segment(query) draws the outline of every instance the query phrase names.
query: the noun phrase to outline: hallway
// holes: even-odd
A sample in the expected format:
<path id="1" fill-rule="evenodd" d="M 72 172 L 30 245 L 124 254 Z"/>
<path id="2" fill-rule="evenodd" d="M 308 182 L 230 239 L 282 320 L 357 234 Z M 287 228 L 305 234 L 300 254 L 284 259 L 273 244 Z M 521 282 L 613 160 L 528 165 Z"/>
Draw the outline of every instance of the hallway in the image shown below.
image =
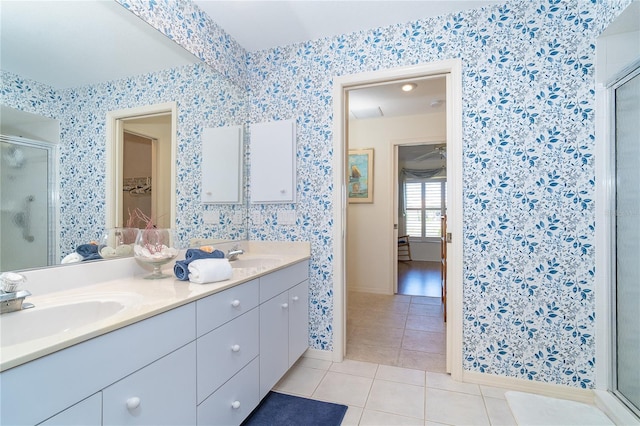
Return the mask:
<path id="1" fill-rule="evenodd" d="M 365 361 L 380 364 L 444 373 L 446 365 L 446 357 L 445 324 L 443 320 L 443 307 L 440 297 L 433 297 L 398 295 L 384 295 L 349 291 L 347 305 L 347 344 L 346 359 Z"/>

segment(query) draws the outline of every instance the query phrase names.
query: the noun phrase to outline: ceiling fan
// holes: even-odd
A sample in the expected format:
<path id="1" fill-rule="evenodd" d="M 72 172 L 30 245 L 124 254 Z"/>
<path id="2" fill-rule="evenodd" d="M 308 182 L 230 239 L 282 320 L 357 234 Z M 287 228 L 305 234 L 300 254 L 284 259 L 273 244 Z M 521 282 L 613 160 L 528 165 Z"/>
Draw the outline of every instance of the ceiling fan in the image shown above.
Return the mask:
<path id="1" fill-rule="evenodd" d="M 446 145 L 440 145 L 435 147 L 432 151 L 426 153 L 412 159 L 414 161 L 420 161 L 431 158 L 432 157 L 439 157 L 439 159 L 446 159 Z"/>

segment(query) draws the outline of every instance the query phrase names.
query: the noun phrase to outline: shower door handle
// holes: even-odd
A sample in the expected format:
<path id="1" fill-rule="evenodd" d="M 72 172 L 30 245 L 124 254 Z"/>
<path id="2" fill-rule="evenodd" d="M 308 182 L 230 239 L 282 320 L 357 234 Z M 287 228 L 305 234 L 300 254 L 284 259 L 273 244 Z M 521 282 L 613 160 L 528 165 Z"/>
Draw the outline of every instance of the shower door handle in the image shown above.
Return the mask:
<path id="1" fill-rule="evenodd" d="M 31 213 L 31 204 L 35 199 L 34 195 L 30 195 L 25 198 L 24 208 L 23 211 L 16 214 L 14 221 L 18 227 L 22 227 L 22 235 L 25 240 L 29 242 L 34 242 L 34 237 L 30 235 Z"/>

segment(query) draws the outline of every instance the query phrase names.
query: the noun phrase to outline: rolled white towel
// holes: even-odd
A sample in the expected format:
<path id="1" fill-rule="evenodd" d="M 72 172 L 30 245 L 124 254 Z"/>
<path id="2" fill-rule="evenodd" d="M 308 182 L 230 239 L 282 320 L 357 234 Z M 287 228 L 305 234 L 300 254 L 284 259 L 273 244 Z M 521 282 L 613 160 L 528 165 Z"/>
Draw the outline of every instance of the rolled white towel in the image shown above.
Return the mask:
<path id="1" fill-rule="evenodd" d="M 209 283 L 226 280 L 231 278 L 233 274 L 233 270 L 228 260 L 228 259 L 207 258 L 195 260 L 188 264 L 189 276 L 190 282 L 201 284 Z"/>
<path id="2" fill-rule="evenodd" d="M 61 260 L 61 264 L 65 264 L 72 263 L 80 262 L 84 259 L 83 256 L 76 252 L 72 252 L 66 256 Z"/>

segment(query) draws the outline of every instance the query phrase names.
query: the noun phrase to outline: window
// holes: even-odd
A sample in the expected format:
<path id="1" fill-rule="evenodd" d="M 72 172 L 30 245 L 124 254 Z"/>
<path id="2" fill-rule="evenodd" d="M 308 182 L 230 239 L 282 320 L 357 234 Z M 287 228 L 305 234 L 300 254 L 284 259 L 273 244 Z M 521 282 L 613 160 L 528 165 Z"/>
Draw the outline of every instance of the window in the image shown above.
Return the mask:
<path id="1" fill-rule="evenodd" d="M 441 237 L 441 216 L 446 210 L 446 182 L 442 181 L 431 180 L 429 181 L 407 181 L 405 184 L 405 208 L 406 232 L 410 237 L 427 238 L 437 238 Z"/>

